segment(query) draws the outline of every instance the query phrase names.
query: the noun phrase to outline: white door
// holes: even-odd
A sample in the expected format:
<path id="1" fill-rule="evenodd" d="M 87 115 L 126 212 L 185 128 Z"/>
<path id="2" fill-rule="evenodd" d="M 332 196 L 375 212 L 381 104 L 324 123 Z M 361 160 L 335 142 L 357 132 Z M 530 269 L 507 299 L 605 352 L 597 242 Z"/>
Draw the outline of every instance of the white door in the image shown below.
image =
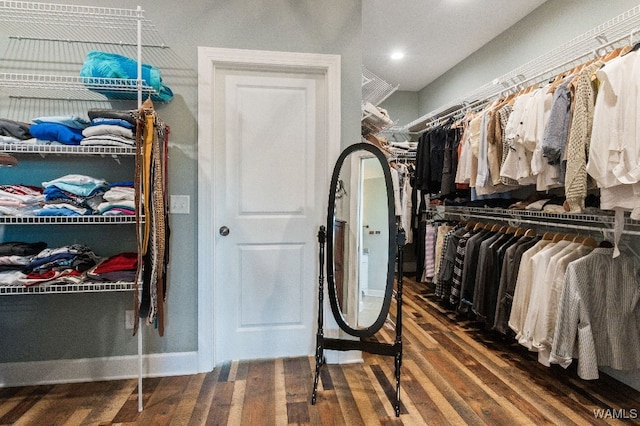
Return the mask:
<path id="1" fill-rule="evenodd" d="M 272 66 L 249 67 L 226 64 L 211 69 L 212 99 L 208 123 L 199 123 L 201 131 L 205 125 L 211 127 L 204 133 L 212 137 L 207 142 L 199 135 L 199 149 L 208 142 L 212 145 L 210 164 L 212 185 L 202 189 L 203 182 L 199 180 L 199 194 L 209 191 L 211 204 L 209 213 L 212 252 L 209 261 L 213 283 L 214 361 L 308 355 L 314 352 L 317 305 L 317 228 L 325 222 L 328 187 L 334 153 L 329 149 L 327 73 L 312 68 L 295 70 Z M 199 309 L 207 309 L 206 300 L 199 300 Z"/>

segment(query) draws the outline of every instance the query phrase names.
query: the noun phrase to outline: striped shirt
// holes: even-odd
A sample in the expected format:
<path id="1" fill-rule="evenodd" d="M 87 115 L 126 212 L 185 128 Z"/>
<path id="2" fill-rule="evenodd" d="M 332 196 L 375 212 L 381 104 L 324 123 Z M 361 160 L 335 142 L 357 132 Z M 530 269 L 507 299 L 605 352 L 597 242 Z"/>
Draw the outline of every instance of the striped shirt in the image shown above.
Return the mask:
<path id="1" fill-rule="evenodd" d="M 565 282 L 560 302 L 550 361 L 558 363 L 566 368 L 572 361 L 573 356 L 578 359 L 578 376 L 587 380 L 599 378 L 598 366 L 607 366 L 620 370 L 631 370 L 640 368 L 640 281 L 637 275 L 633 258 L 625 253 L 613 259 L 613 248 L 596 248 L 589 254 L 568 264 L 565 276 Z"/>

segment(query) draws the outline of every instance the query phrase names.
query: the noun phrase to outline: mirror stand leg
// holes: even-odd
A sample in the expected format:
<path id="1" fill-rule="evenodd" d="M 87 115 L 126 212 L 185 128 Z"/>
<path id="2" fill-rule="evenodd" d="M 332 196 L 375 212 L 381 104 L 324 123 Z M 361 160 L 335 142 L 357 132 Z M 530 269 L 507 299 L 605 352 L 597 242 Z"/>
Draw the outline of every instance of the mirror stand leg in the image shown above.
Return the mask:
<path id="1" fill-rule="evenodd" d="M 396 337 L 395 344 L 397 345 L 398 349 L 395 355 L 395 368 L 396 390 L 396 398 L 395 405 L 396 417 L 400 417 L 400 372 L 402 361 L 402 308 L 403 286 L 403 251 L 406 240 L 406 235 L 402 227 L 398 227 L 397 254 L 397 282 L 396 303 L 397 307 L 396 318 Z"/>
<path id="2" fill-rule="evenodd" d="M 400 417 L 400 377 L 401 359 L 402 355 L 399 351 L 395 356 L 395 370 L 396 390 L 395 411 L 396 417 Z"/>
<path id="3" fill-rule="evenodd" d="M 320 369 L 325 362 L 324 354 L 323 319 L 324 293 L 323 287 L 324 279 L 324 249 L 326 238 L 326 228 L 321 226 L 318 233 L 319 253 L 319 263 L 318 308 L 318 324 L 315 359 L 315 372 L 313 388 L 311 400 L 311 404 L 315 406 Z"/>
<path id="4" fill-rule="evenodd" d="M 320 370 L 325 362 L 322 345 L 320 344 L 316 347 L 315 362 L 315 374 L 311 402 L 312 405 L 315 405 L 317 393 L 317 389 L 319 380 Z"/>

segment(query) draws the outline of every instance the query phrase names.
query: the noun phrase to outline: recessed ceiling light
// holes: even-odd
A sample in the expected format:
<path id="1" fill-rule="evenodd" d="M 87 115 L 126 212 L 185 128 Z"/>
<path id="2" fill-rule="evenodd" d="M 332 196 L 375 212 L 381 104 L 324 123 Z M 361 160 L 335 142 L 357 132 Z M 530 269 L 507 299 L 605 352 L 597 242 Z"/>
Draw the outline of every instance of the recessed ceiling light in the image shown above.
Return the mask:
<path id="1" fill-rule="evenodd" d="M 391 53 L 391 59 L 395 60 L 399 60 L 403 58 L 405 56 L 403 52 L 398 51 Z"/>

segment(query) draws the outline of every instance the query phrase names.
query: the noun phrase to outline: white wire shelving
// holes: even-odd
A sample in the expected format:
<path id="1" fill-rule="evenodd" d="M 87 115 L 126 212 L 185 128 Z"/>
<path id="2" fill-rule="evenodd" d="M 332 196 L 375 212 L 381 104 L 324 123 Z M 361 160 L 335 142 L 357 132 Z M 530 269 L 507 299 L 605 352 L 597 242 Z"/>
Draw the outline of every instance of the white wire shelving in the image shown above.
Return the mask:
<path id="1" fill-rule="evenodd" d="M 27 154 L 37 154 L 41 155 L 48 154 L 73 155 L 89 155 L 116 156 L 120 155 L 129 156 L 135 155 L 135 148 L 111 146 L 93 146 L 71 145 L 41 144 L 26 144 L 12 143 L 10 144 L 0 144 L 0 152 Z"/>
<path id="2" fill-rule="evenodd" d="M 47 115 L 47 111 L 43 111 L 46 101 L 60 115 L 60 100 L 67 100 L 69 107 L 79 112 L 84 108 L 108 108 L 115 102 L 129 102 L 131 107 L 137 107 L 138 92 L 144 98 L 158 94 L 157 90 L 135 76 L 118 78 L 81 77 L 79 73 L 89 50 L 96 50 L 118 54 L 134 59 L 141 55 L 141 61 L 163 70 L 163 79 L 175 77 L 182 83 L 195 81 L 192 70 L 188 70 L 181 59 L 165 44 L 153 23 L 145 17 L 142 9 L 132 9 L 0 0 L 0 36 L 5 38 L 4 49 L 0 63 L 0 94 L 11 101 L 4 118 L 27 122 L 33 117 Z"/>
<path id="3" fill-rule="evenodd" d="M 6 216 L 0 216 L 0 225 L 60 225 L 107 224 L 115 225 L 130 224 L 135 224 L 136 220 L 134 216 L 122 215 L 92 215 L 70 216 Z"/>
<path id="4" fill-rule="evenodd" d="M 417 131 L 424 131 L 430 122 L 451 116 L 466 108 L 482 105 L 499 97 L 504 94 L 538 83 L 546 81 L 557 75 L 589 60 L 600 56 L 611 49 L 637 42 L 640 35 L 640 4 L 629 11 L 625 12 L 554 49 L 487 83 L 468 94 L 452 101 L 420 117 L 404 126 L 406 130 Z"/>
<path id="5" fill-rule="evenodd" d="M 65 91 L 64 96 L 71 99 L 89 100 L 100 100 L 105 99 L 104 93 L 108 93 L 110 99 L 125 99 L 137 93 L 139 82 L 135 79 L 86 77 L 63 75 L 49 75 L 6 73 L 0 73 L 0 88 L 11 96 L 27 96 L 24 91 L 29 91 L 29 97 L 47 97 L 45 96 L 37 96 L 37 90 L 44 91 Z M 142 84 L 141 89 L 144 96 L 157 95 L 157 91 L 150 86 Z"/>
<path id="6" fill-rule="evenodd" d="M 141 45 L 146 46 L 156 45 L 164 47 L 152 22 L 144 17 L 142 10 L 134 9 L 58 4 L 20 1 L 0 0 L 0 26 L 5 27 L 15 38 L 60 41 L 72 43 L 109 43 L 134 46 L 138 45 L 137 28 L 139 21 L 142 27 L 142 36 Z"/>
<path id="7" fill-rule="evenodd" d="M 431 206 L 427 213 L 443 218 L 454 217 L 458 219 L 467 221 L 473 219 L 495 222 L 503 222 L 515 227 L 526 225 L 531 225 L 549 228 L 562 228 L 594 232 L 612 232 L 615 225 L 615 216 L 613 212 L 601 211 L 590 213 L 560 213 L 515 209 L 470 207 L 458 206 Z M 622 234 L 638 236 L 640 232 L 640 221 L 631 219 L 627 214 L 624 219 L 624 227 Z"/>
<path id="8" fill-rule="evenodd" d="M 377 106 L 395 92 L 400 87 L 387 82 L 366 68 L 362 66 L 362 104 L 370 103 Z"/>
<path id="9" fill-rule="evenodd" d="M 30 286 L 18 285 L 0 285 L 0 296 L 5 295 L 19 295 L 50 294 L 88 293 L 93 292 L 112 292 L 133 291 L 136 285 L 132 282 L 108 282 L 86 281 L 79 283 L 72 283 L 64 284 L 62 283 L 42 284 Z"/>
<path id="10" fill-rule="evenodd" d="M 6 119 L 28 122 L 33 118 L 46 115 L 81 114 L 92 108 L 130 109 L 139 107 L 144 97 L 156 94 L 152 88 L 142 83 L 142 63 L 149 64 L 163 70 L 163 84 L 172 85 L 175 81 L 181 88 L 195 91 L 197 87 L 197 74 L 163 42 L 152 22 L 146 18 L 141 7 L 133 9 L 0 0 L 0 38 L 0 45 L 4 50 L 0 62 L 0 107 Z M 80 71 L 89 50 L 98 50 L 134 58 L 137 64 L 135 78 L 112 79 L 79 77 Z M 110 283 L 86 281 L 80 283 L 39 285 L 31 287 L 17 286 L 0 286 L 0 295 L 35 294 L 57 294 L 136 290 L 136 284 L 120 282 Z M 118 147 L 35 145 L 0 144 L 0 151 L 23 154 L 98 155 L 115 157 L 135 154 L 134 148 Z M 61 224 L 140 224 L 133 216 L 0 216 L 0 225 Z M 138 355 L 138 411 L 142 411 L 142 329 L 137 330 Z"/>

